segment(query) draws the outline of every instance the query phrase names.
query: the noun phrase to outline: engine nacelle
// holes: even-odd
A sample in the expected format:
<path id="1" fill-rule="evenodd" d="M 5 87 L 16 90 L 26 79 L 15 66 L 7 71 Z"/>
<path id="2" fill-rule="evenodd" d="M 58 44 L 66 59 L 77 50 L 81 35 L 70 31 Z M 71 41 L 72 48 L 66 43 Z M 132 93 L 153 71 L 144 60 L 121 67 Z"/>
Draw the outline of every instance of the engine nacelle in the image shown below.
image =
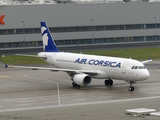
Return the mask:
<path id="1" fill-rule="evenodd" d="M 91 79 L 92 81 L 91 77 L 86 74 L 76 74 L 73 78 L 73 82 L 77 84 L 78 85 L 82 86 L 86 86 L 91 83 Z"/>

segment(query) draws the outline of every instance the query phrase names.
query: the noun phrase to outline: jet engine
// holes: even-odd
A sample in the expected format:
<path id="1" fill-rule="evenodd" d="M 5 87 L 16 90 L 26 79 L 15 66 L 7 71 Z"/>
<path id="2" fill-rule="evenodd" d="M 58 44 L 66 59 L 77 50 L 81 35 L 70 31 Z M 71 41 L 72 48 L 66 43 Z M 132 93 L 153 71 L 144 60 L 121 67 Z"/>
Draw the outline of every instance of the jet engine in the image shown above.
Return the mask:
<path id="1" fill-rule="evenodd" d="M 92 81 L 91 77 L 86 74 L 76 74 L 73 78 L 73 82 L 77 84 L 78 85 L 82 86 L 86 86 L 91 83 L 91 79 Z"/>

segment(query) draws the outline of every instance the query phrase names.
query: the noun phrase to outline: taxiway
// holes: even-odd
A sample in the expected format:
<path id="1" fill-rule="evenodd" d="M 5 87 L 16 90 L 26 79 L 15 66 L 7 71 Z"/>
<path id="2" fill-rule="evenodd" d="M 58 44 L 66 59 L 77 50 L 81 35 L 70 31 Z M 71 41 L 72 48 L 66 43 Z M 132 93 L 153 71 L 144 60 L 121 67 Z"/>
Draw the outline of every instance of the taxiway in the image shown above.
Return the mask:
<path id="1" fill-rule="evenodd" d="M 145 81 L 134 83 L 135 91 L 128 91 L 129 84 L 123 81 L 114 80 L 114 85 L 110 87 L 105 86 L 103 80 L 94 79 L 91 84 L 87 87 L 83 87 L 79 89 L 72 88 L 71 83 L 70 77 L 66 73 L 62 72 L 55 72 L 39 70 L 13 69 L 9 69 L 5 70 L 1 68 L 0 73 L 0 119 L 3 120 L 12 119 L 37 120 L 61 120 L 65 119 L 80 120 L 84 120 L 88 119 L 93 120 L 105 120 L 103 119 L 117 120 L 121 119 L 126 120 L 131 119 L 135 119 L 134 117 L 130 117 L 125 115 L 125 110 L 133 108 L 146 108 L 146 107 L 155 109 L 158 111 L 160 111 L 160 73 L 160 61 L 154 61 L 146 65 L 151 75 L 149 79 Z M 150 120 L 159 120 L 160 118 L 151 116 L 145 116 Z M 143 119 L 138 117 L 137 117 L 137 119 Z"/>

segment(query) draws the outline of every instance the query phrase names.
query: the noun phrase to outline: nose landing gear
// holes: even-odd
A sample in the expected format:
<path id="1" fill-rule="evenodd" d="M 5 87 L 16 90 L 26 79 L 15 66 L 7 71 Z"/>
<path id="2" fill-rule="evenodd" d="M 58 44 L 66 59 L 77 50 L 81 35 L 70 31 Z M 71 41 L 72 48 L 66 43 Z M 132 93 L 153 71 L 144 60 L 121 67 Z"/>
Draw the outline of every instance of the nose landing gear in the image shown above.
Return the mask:
<path id="1" fill-rule="evenodd" d="M 131 81 L 129 81 L 130 86 L 128 90 L 130 91 L 134 91 L 134 86 L 133 86 Z"/>
<path id="2" fill-rule="evenodd" d="M 129 91 L 134 91 L 134 87 L 132 86 L 130 86 L 129 89 Z"/>

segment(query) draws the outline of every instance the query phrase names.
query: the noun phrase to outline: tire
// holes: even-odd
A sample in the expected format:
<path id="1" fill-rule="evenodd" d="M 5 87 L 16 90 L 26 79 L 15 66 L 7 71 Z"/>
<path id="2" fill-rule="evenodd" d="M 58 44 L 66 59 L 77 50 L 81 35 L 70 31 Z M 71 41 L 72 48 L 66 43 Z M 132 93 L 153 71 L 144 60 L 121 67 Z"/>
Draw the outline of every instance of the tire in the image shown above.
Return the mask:
<path id="1" fill-rule="evenodd" d="M 129 91 L 134 91 L 134 87 L 130 86 L 129 89 Z"/>
<path id="2" fill-rule="evenodd" d="M 104 82 L 107 87 L 109 83 L 109 80 L 105 80 Z"/>
<path id="3" fill-rule="evenodd" d="M 113 80 L 109 80 L 109 85 L 112 86 L 113 84 Z"/>
<path id="4" fill-rule="evenodd" d="M 76 88 L 74 87 L 78 86 L 73 82 L 72 83 L 72 87 Z"/>

